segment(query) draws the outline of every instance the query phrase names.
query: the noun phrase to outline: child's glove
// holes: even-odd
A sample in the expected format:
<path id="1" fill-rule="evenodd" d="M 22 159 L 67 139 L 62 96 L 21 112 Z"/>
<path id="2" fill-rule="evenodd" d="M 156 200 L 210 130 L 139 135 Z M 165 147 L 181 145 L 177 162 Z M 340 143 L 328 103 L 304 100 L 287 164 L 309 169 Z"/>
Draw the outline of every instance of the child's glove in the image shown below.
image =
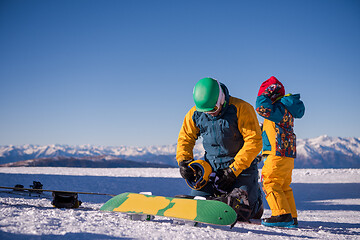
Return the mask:
<path id="1" fill-rule="evenodd" d="M 272 102 L 276 101 L 277 99 L 283 95 L 280 91 L 282 87 L 280 84 L 276 83 L 275 83 L 266 88 L 262 95 L 264 95 L 270 98 Z"/>

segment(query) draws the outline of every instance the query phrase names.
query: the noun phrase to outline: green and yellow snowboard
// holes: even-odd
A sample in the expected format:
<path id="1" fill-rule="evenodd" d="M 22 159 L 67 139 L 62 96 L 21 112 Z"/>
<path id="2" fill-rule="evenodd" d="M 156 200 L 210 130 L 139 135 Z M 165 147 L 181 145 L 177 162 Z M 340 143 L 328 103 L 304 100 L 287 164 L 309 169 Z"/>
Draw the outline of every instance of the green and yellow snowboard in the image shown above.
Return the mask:
<path id="1" fill-rule="evenodd" d="M 220 225 L 231 225 L 235 223 L 237 219 L 237 214 L 232 208 L 223 202 L 212 200 L 201 200 L 181 198 L 166 197 L 133 193 L 123 193 L 112 198 L 103 205 L 100 210 L 107 211 L 115 211 L 127 213 L 161 216 L 180 219 L 189 220 L 202 223 Z"/>

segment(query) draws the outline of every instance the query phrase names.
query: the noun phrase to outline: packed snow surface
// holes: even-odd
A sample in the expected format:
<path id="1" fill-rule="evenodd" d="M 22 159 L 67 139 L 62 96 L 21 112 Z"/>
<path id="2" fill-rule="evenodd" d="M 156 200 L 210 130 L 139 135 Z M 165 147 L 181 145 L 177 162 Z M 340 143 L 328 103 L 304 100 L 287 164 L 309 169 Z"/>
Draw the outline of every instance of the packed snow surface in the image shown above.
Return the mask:
<path id="1" fill-rule="evenodd" d="M 130 219 L 128 215 L 116 212 L 107 212 L 99 211 L 100 207 L 110 198 L 109 196 L 79 195 L 79 199 L 83 202 L 79 209 L 62 209 L 54 208 L 51 204 L 51 193 L 46 193 L 41 197 L 12 194 L 4 190 L 0 191 L 0 239 L 253 239 L 360 239 L 360 169 L 295 169 L 293 173 L 293 188 L 298 210 L 299 229 L 270 228 L 258 224 L 238 223 L 231 229 L 226 226 L 216 226 L 201 224 L 195 227 L 188 224 L 176 224 L 170 219 L 163 217 L 157 217 L 151 221 L 135 221 Z M 27 187 L 35 181 L 41 181 L 44 189 L 119 194 L 125 192 L 151 192 L 155 195 L 170 196 L 189 193 L 189 189 L 179 174 L 178 169 L 128 169 L 122 168 L 102 169 L 80 168 L 28 168 L 0 168 L 0 185 L 12 187 L 19 183 Z M 264 217 L 270 216 L 271 212 L 266 204 Z"/>

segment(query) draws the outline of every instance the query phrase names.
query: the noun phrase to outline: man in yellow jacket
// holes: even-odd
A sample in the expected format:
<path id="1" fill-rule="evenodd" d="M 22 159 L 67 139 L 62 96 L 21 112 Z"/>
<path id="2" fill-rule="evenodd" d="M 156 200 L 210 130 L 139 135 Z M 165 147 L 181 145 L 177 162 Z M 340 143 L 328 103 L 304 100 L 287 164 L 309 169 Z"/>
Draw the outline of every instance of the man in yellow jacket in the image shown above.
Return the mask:
<path id="1" fill-rule="evenodd" d="M 239 189 L 247 195 L 250 212 L 248 218 L 261 217 L 263 209 L 262 202 L 262 197 L 258 181 L 258 170 L 256 157 L 261 149 L 262 143 L 261 132 L 254 108 L 248 103 L 240 99 L 230 96 L 227 87 L 223 84 L 212 78 L 203 78 L 194 86 L 193 95 L 195 106 L 191 108 L 185 117 L 178 138 L 176 158 L 180 167 L 181 176 L 189 182 L 194 181 L 196 171 L 192 166 L 194 162 L 193 155 L 193 150 L 196 140 L 201 136 L 205 152 L 204 159 L 207 165 L 211 166 L 210 172 L 214 173 L 214 177 L 212 183 L 207 177 L 205 182 L 206 185 L 200 188 L 192 188 L 190 195 L 195 196 L 213 196 L 232 193 L 235 189 Z"/>

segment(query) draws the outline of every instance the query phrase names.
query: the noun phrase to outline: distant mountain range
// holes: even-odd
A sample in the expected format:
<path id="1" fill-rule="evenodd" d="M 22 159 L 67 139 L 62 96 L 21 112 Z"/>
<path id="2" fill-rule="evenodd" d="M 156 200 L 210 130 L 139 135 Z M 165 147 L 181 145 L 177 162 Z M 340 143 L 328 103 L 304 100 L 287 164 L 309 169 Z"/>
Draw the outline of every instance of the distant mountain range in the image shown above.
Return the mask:
<path id="1" fill-rule="evenodd" d="M 120 158 L 105 156 L 72 157 L 62 156 L 55 157 L 47 157 L 21 161 L 9 163 L 2 164 L 0 167 L 73 167 L 96 168 L 157 168 L 170 168 L 174 166 L 161 163 L 144 162 L 140 162 L 125 160 Z"/>
<path id="2" fill-rule="evenodd" d="M 360 138 L 354 138 L 330 137 L 325 135 L 316 138 L 308 139 L 301 139 L 297 140 L 297 157 L 295 160 L 295 167 L 300 168 L 360 168 Z"/>
<path id="3" fill-rule="evenodd" d="M 173 145 L 141 147 L 117 146 L 105 146 L 83 145 L 76 146 L 62 145 L 53 145 L 39 146 L 41 145 L 0 146 L 0 166 L 54 166 L 77 167 L 177 167 L 175 156 L 176 152 L 176 144 Z M 316 138 L 308 139 L 297 139 L 297 156 L 295 163 L 295 168 L 360 168 L 360 138 L 352 138 L 330 137 L 325 135 Z M 194 158 L 199 159 L 203 157 L 204 151 L 201 142 L 194 147 Z"/>

